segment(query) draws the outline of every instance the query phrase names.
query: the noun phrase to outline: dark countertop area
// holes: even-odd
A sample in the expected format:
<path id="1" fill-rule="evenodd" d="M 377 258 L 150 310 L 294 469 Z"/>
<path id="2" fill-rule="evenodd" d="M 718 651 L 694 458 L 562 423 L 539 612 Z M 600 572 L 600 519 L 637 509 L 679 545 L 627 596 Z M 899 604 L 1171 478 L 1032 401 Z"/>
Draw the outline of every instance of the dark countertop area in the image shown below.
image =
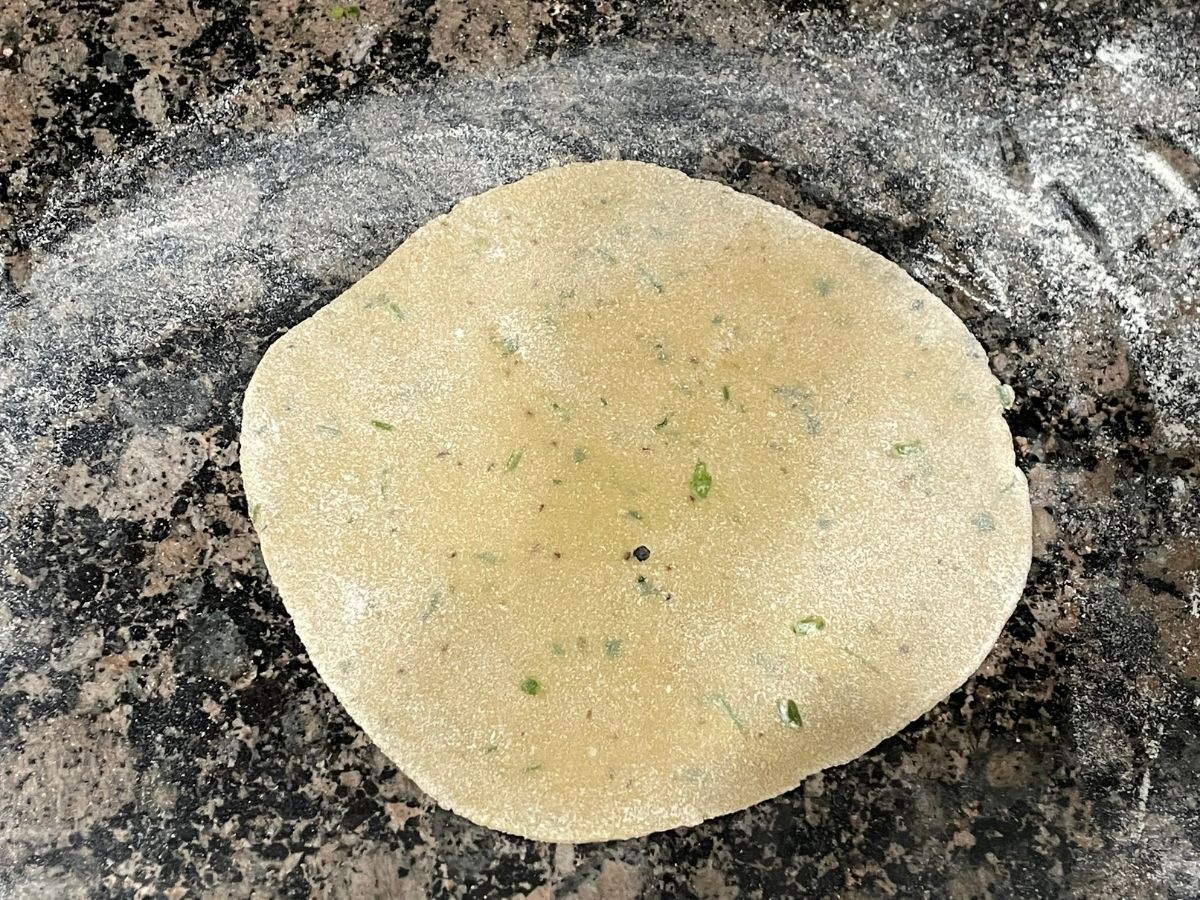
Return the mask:
<path id="1" fill-rule="evenodd" d="M 0 6 L 0 612 L 0 897 L 328 897 L 727 898 L 743 897 L 1180 898 L 1200 896 L 1200 29 L 1195 5 L 1106 2 L 815 4 L 462 0 L 331 4 L 169 0 L 60 4 L 21 0 Z M 981 671 L 936 709 L 855 762 L 809 778 L 797 791 L 701 826 L 606 845 L 544 845 L 485 830 L 439 808 L 372 746 L 316 676 L 269 582 L 246 511 L 237 460 L 241 393 L 265 347 L 378 263 L 411 230 L 462 197 L 556 161 L 619 156 L 659 161 L 773 200 L 898 262 L 962 316 L 1018 398 L 1008 417 L 1034 503 L 1034 562 L 1024 598 Z"/>

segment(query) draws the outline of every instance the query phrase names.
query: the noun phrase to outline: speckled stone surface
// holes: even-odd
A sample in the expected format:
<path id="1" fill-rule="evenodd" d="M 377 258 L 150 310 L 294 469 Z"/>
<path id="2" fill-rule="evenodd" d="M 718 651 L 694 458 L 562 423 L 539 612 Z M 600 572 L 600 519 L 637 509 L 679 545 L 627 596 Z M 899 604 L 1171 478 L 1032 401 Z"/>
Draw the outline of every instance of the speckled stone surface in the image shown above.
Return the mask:
<path id="1" fill-rule="evenodd" d="M 1191 4 L 1043 3 L 844 5 L 560 3 L 459 0 L 322 5 L 128 0 L 75 8 L 21 1 L 0 6 L 0 222 L 6 265 L 0 291 L 3 412 L 0 423 L 0 897 L 260 896 L 618 898 L 733 897 L 1178 898 L 1200 896 L 1200 421 L 1194 348 L 1200 344 L 1200 30 Z M 1035 556 L 1027 593 L 987 663 L 943 705 L 852 764 L 812 777 L 798 791 L 702 826 L 608 845 L 542 845 L 487 831 L 436 807 L 371 745 L 316 676 L 267 578 L 241 493 L 237 439 L 241 393 L 266 345 L 373 266 L 417 221 L 497 178 L 555 158 L 611 156 L 629 149 L 776 201 L 901 263 L 962 315 L 1018 398 L 1009 418 L 1034 500 Z M 415 84 L 436 127 L 519 125 L 545 151 L 479 174 L 392 221 L 380 233 L 330 217 L 319 237 L 339 251 L 325 256 L 278 224 L 297 207 L 272 205 L 270 183 L 285 183 L 289 159 L 352 163 L 356 179 L 386 156 L 394 105 L 355 117 L 367 87 Z M 203 257 L 203 267 L 229 275 L 182 286 L 142 257 L 105 262 L 107 232 L 159 249 L 174 267 L 223 238 L 166 246 L 145 236 L 181 220 L 183 235 L 241 215 L 243 245 L 260 226 L 279 253 Z M 943 142 L 946 160 L 983 158 L 1013 201 L 1004 220 L 954 202 L 921 146 Z M 598 95 L 677 83 L 662 119 L 693 123 L 660 146 L 621 131 Z M 840 82 L 862 107 L 842 142 L 832 107 L 827 130 L 787 132 L 807 89 Z M 138 341 L 106 319 L 153 305 L 155 278 L 164 292 L 220 288 L 230 302 L 180 306 Z M 904 134 L 906 117 L 969 105 L 980 129 L 937 139 Z M 903 96 L 932 59 L 945 60 L 945 94 Z M 219 215 L 182 188 L 198 177 L 221 187 Z M 485 99 L 507 97 L 510 72 L 525 105 L 484 118 Z M 589 76 L 643 68 L 647 79 L 589 88 Z M 1061 247 L 1094 274 L 1057 281 Z M 737 98 L 775 80 L 787 91 Z M 305 135 L 328 128 L 331 152 Z M 454 87 L 484 72 L 484 87 Z M 815 81 L 787 80 L 807 65 Z"/>

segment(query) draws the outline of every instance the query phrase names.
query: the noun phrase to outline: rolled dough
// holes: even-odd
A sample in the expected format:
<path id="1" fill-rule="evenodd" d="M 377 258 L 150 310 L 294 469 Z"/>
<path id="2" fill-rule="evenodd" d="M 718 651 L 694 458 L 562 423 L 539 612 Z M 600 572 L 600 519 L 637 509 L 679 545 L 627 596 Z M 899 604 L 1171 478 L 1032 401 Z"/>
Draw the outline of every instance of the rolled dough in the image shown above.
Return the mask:
<path id="1" fill-rule="evenodd" d="M 247 496 L 270 572 L 319 673 L 378 746 L 436 801 L 480 824 L 541 840 L 581 842 L 635 836 L 738 810 L 797 786 L 809 773 L 853 759 L 925 712 L 963 682 L 983 660 L 1021 594 L 1031 556 L 1030 502 L 1001 411 L 1013 394 L 990 374 L 983 349 L 947 307 L 888 261 L 766 202 L 650 164 L 607 162 L 553 168 L 469 199 L 416 231 L 384 264 L 269 348 L 245 395 L 242 460 Z"/>

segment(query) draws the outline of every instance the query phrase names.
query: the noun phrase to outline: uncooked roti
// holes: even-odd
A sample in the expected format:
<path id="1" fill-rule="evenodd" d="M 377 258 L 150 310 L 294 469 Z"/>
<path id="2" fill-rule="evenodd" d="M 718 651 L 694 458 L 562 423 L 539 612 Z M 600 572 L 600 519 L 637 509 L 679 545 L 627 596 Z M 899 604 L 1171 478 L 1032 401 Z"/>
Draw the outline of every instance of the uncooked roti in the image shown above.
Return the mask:
<path id="1" fill-rule="evenodd" d="M 609 161 L 550 169 L 470 199 L 416 231 L 385 263 L 270 347 L 245 394 L 242 457 L 247 496 L 269 570 L 315 666 L 356 721 L 397 765 L 438 802 L 479 824 L 545 841 L 592 841 L 643 835 L 741 809 L 795 787 L 809 774 L 855 758 L 942 700 L 978 667 L 1019 598 L 1031 557 L 1030 505 L 1002 412 L 1013 394 L 990 374 L 983 349 L 949 309 L 890 262 L 769 203 L 653 165 Z"/>

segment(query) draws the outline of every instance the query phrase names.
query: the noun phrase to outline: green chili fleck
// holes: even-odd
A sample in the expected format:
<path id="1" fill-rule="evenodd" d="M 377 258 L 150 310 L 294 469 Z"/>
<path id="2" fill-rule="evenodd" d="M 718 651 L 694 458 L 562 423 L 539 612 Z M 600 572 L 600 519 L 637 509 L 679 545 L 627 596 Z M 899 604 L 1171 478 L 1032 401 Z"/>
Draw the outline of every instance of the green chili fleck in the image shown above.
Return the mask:
<path id="1" fill-rule="evenodd" d="M 793 699 L 779 700 L 778 709 L 780 718 L 783 724 L 792 728 L 801 728 L 803 723 L 797 703 Z"/>
<path id="2" fill-rule="evenodd" d="M 361 14 L 361 8 L 357 5 L 349 5 L 335 4 L 330 8 L 329 15 L 332 20 L 337 21 L 344 18 L 353 18 L 357 19 Z"/>
<path id="3" fill-rule="evenodd" d="M 542 692 L 542 686 L 538 679 L 531 676 L 525 678 L 520 684 L 520 690 L 524 693 L 530 696 L 536 696 Z"/>
<path id="4" fill-rule="evenodd" d="M 813 636 L 822 633 L 826 628 L 827 623 L 825 619 L 818 615 L 810 615 L 795 621 L 792 625 L 792 629 L 794 633 L 800 636 Z"/>
<path id="5" fill-rule="evenodd" d="M 722 388 L 722 393 L 723 401 L 727 403 L 731 401 L 731 390 L 729 385 L 723 385 Z"/>
<path id="6" fill-rule="evenodd" d="M 1011 409 L 1015 401 L 1015 392 L 1013 388 L 1006 384 L 1001 384 L 997 386 L 997 391 L 1002 408 L 1006 410 Z"/>
<path id="7" fill-rule="evenodd" d="M 615 638 L 610 638 L 605 640 L 604 647 L 605 656 L 610 659 L 616 658 L 622 652 L 622 640 Z"/>
<path id="8" fill-rule="evenodd" d="M 506 460 L 505 467 L 507 471 L 513 471 L 521 462 L 523 455 L 523 450 L 518 450 L 510 453 Z"/>
<path id="9" fill-rule="evenodd" d="M 690 481 L 690 488 L 693 494 L 701 499 L 705 499 L 709 495 L 713 481 L 712 477 L 703 461 L 698 461 L 693 470 Z"/>
<path id="10" fill-rule="evenodd" d="M 249 506 L 248 515 L 252 523 L 257 525 L 257 523 L 261 505 L 258 503 L 254 503 Z"/>
<path id="11" fill-rule="evenodd" d="M 923 448 L 919 440 L 903 441 L 892 444 L 892 453 L 898 457 L 909 457 L 914 456 L 922 452 Z"/>
<path id="12" fill-rule="evenodd" d="M 375 429 L 385 432 L 391 432 L 395 430 L 395 426 L 388 422 L 381 420 L 373 419 L 370 423 Z"/>
<path id="13" fill-rule="evenodd" d="M 580 463 L 587 459 L 588 455 L 586 450 L 582 447 L 575 447 L 572 453 L 572 457 L 575 463 Z"/>

